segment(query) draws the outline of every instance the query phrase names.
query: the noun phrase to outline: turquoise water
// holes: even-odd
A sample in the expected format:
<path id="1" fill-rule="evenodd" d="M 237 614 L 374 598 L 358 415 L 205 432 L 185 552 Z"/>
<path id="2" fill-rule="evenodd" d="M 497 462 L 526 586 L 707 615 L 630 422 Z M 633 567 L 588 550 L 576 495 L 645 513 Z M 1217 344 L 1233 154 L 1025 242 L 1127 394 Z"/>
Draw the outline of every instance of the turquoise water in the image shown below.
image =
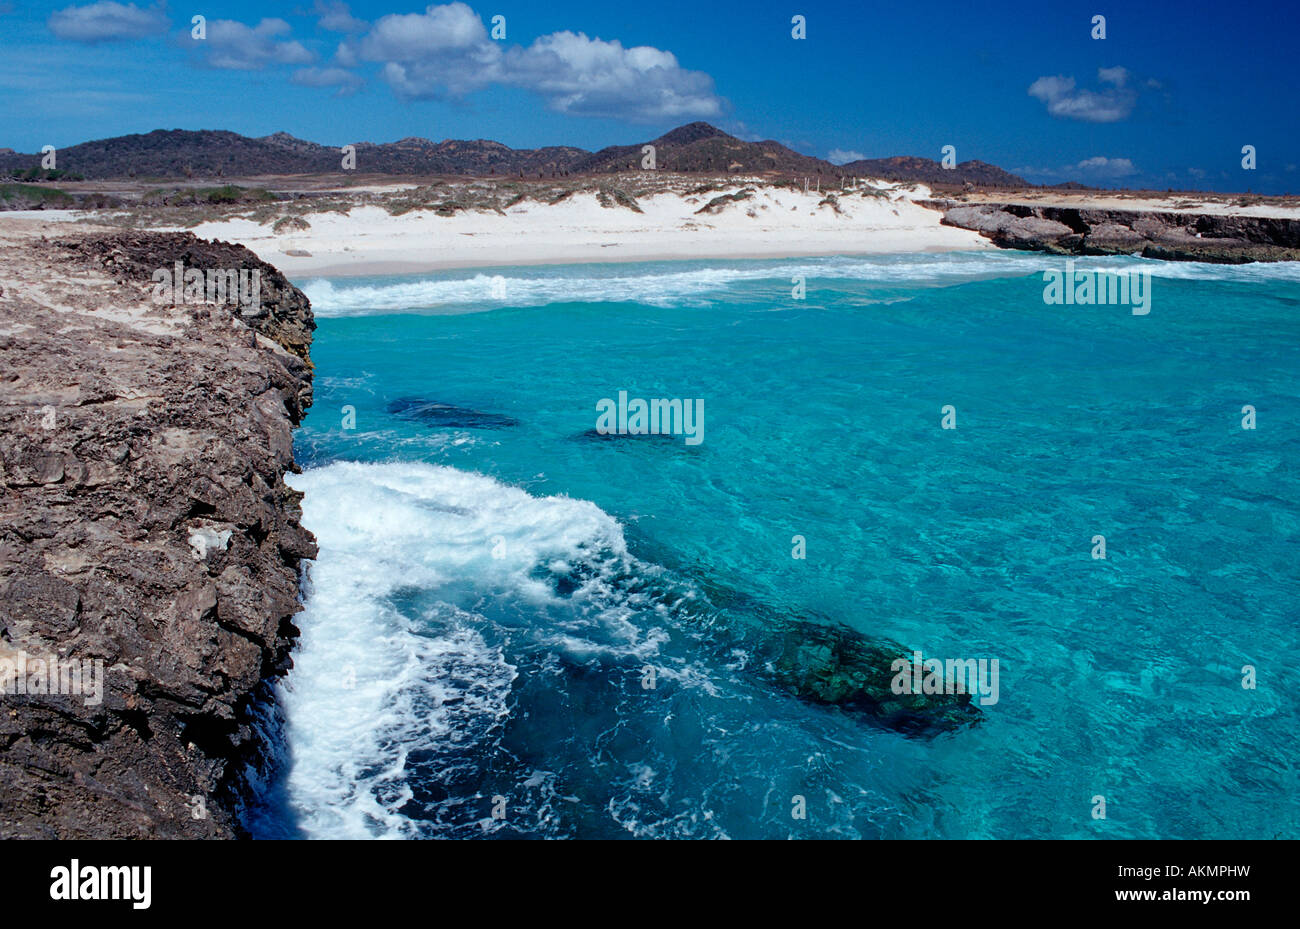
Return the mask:
<path id="1" fill-rule="evenodd" d="M 317 307 L 315 404 L 297 436 L 306 525 L 319 536 L 295 667 L 281 691 L 286 759 L 255 832 L 311 836 L 836 837 L 1300 837 L 1296 800 L 1300 591 L 1300 267 L 1219 267 L 1106 258 L 1077 266 L 1154 272 L 1149 316 L 1118 306 L 1045 306 L 1042 272 L 1063 262 L 1018 252 L 859 258 L 518 268 L 419 276 L 299 282 Z M 1000 693 L 979 724 L 932 736 L 906 736 L 846 710 L 806 702 L 773 685 L 723 629 L 774 617 L 841 623 L 932 656 L 999 659 Z M 703 442 L 668 436 L 593 438 L 598 400 L 629 397 L 703 399 Z M 449 404 L 421 420 L 397 400 Z M 1242 429 L 1243 405 L 1256 408 L 1257 429 Z M 790 296 L 794 276 L 806 277 L 806 300 Z M 955 407 L 956 429 L 940 428 L 944 406 Z M 1255 666 L 1257 688 L 1242 688 L 1244 665 Z M 1106 537 L 1106 559 L 1093 558 L 1095 535 Z"/>

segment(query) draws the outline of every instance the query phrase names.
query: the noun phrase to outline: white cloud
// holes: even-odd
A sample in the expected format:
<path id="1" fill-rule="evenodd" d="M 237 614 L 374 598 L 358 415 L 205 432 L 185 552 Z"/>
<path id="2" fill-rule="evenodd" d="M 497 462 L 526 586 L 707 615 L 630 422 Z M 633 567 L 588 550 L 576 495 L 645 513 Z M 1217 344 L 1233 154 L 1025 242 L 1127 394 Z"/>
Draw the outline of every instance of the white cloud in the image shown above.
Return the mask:
<path id="1" fill-rule="evenodd" d="M 1055 117 L 1102 123 L 1121 121 L 1131 114 L 1138 95 L 1126 86 L 1130 72 L 1121 67 L 1098 69 L 1099 80 L 1112 86 L 1101 90 L 1076 90 L 1075 79 L 1061 75 L 1040 77 L 1029 86 L 1028 94 L 1046 103 L 1048 113 Z"/>
<path id="2" fill-rule="evenodd" d="M 217 20 L 207 23 L 207 39 L 195 43 L 206 55 L 206 63 L 215 68 L 239 70 L 258 70 L 269 64 L 307 64 L 314 60 L 314 55 L 296 40 L 278 38 L 291 32 L 288 22 L 277 18 L 262 19 L 255 28 L 236 21 Z"/>
<path id="3" fill-rule="evenodd" d="M 49 17 L 48 26 L 55 36 L 66 40 L 89 43 L 137 39 L 163 33 L 168 29 L 168 20 L 160 8 L 141 9 L 133 3 L 126 5 L 108 0 L 102 0 L 87 6 L 69 7 L 55 12 Z"/>
<path id="4" fill-rule="evenodd" d="M 866 156 L 860 152 L 854 151 L 848 151 L 840 149 L 834 149 L 829 152 L 827 160 L 836 165 L 841 165 L 860 160 L 864 160 Z"/>
<path id="5" fill-rule="evenodd" d="M 441 6 L 430 6 L 421 14 L 392 14 L 382 17 L 360 42 L 359 55 L 365 60 L 383 62 L 383 75 L 399 96 L 411 99 L 439 98 L 463 95 L 501 79 L 502 50 L 490 37 L 477 14 L 465 4 L 458 2 Z"/>
<path id="6" fill-rule="evenodd" d="M 355 48 L 350 44 L 346 42 L 341 42 L 338 46 L 334 58 L 335 62 L 341 67 L 348 68 L 357 66 L 359 60 Z"/>
<path id="7" fill-rule="evenodd" d="M 354 70 L 367 63 L 375 67 L 397 96 L 406 99 L 454 99 L 491 86 L 522 88 L 539 95 L 550 109 L 566 114 L 645 122 L 718 118 L 729 108 L 707 73 L 683 68 L 672 52 L 649 46 L 625 47 L 620 41 L 589 37 L 582 32 L 562 31 L 541 36 L 525 47 L 492 40 L 481 16 L 463 1 L 428 5 L 423 12 L 386 14 L 370 24 L 353 16 L 345 0 L 314 0 L 313 12 L 321 30 L 343 34 L 331 61 L 315 67 L 318 55 L 293 38 L 289 24 L 280 18 L 263 18 L 255 26 L 232 20 L 209 20 L 204 41 L 194 41 L 187 30 L 177 33 L 176 42 L 193 50 L 203 64 L 219 69 L 258 70 L 274 65 L 299 65 L 290 79 L 300 86 L 335 87 L 345 93 L 365 83 Z M 92 9 L 132 10 L 133 21 L 161 14 L 103 1 L 78 13 L 84 22 Z M 113 33 L 102 26 L 94 35 L 102 37 Z"/>
<path id="8" fill-rule="evenodd" d="M 551 109 L 564 113 L 644 121 L 707 118 L 721 115 L 725 105 L 715 93 L 712 78 L 703 72 L 684 70 L 671 52 L 645 46 L 625 48 L 620 42 L 589 38 L 586 34 L 564 31 L 540 37 L 526 48 L 514 47 L 506 53 L 506 82 L 542 93 Z"/>
<path id="9" fill-rule="evenodd" d="M 299 85 L 319 88 L 330 87 L 338 87 L 338 95 L 344 95 L 353 92 L 364 84 L 364 80 L 354 73 L 343 68 L 333 67 L 324 68 L 313 67 L 300 69 L 292 74 L 291 81 Z"/>
<path id="10" fill-rule="evenodd" d="M 767 137 L 751 129 L 748 125 L 741 121 L 732 119 L 728 121 L 720 127 L 732 135 L 745 141 L 754 142 L 764 141 Z"/>
<path id="11" fill-rule="evenodd" d="M 717 117 L 726 105 L 715 93 L 711 76 L 682 68 L 673 53 L 648 46 L 630 47 L 566 30 L 541 36 L 528 46 L 508 46 L 492 40 L 480 16 L 463 2 L 429 6 L 421 13 L 382 16 L 362 39 L 357 50 L 362 59 L 383 63 L 382 74 L 398 95 L 410 99 L 456 97 L 493 84 L 525 88 L 541 95 L 551 109 L 567 114 L 644 121 Z"/>
<path id="12" fill-rule="evenodd" d="M 1120 65 L 1112 68 L 1102 68 L 1098 70 L 1098 77 L 1101 82 L 1112 84 L 1117 87 L 1124 87 L 1129 76 L 1128 70 Z"/>
<path id="13" fill-rule="evenodd" d="M 1075 163 L 1057 167 L 1027 166 L 1014 167 L 1010 169 L 1012 173 L 1044 183 L 1054 183 L 1062 181 L 1078 181 L 1089 182 L 1104 186 L 1108 183 L 1139 175 L 1141 170 L 1128 158 L 1111 158 L 1103 156 L 1094 156 Z"/>
<path id="14" fill-rule="evenodd" d="M 348 5 L 340 0 L 316 0 L 312 11 L 317 16 L 320 27 L 328 31 L 343 33 L 356 33 L 365 31 L 369 25 L 366 21 L 358 19 L 352 16 Z"/>
<path id="15" fill-rule="evenodd" d="M 1093 179 L 1117 179 L 1131 176 L 1139 172 L 1129 158 L 1109 158 L 1102 156 L 1096 156 L 1081 161 L 1064 169 L 1064 174 L 1077 173 Z"/>
<path id="16" fill-rule="evenodd" d="M 428 60 L 444 53 L 480 49 L 500 49 L 489 39 L 486 29 L 478 15 L 465 3 L 456 2 L 442 6 L 430 5 L 424 13 L 386 15 L 376 22 L 360 48 L 366 59 L 403 62 Z"/>

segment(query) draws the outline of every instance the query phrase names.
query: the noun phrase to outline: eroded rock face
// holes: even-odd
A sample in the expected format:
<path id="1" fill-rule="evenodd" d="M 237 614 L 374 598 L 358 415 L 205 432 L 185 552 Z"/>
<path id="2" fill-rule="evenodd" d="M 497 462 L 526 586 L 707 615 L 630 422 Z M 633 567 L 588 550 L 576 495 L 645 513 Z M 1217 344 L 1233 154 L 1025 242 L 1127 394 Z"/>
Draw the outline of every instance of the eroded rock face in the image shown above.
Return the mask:
<path id="1" fill-rule="evenodd" d="M 307 299 L 276 271 L 239 246 L 201 241 L 189 234 L 116 233 L 56 240 L 12 237 L 0 246 L 0 660 L 20 655 L 103 661 L 102 701 L 65 695 L 0 693 L 0 835 L 7 837 L 219 837 L 238 833 L 232 807 L 240 761 L 255 745 L 248 710 L 260 683 L 290 667 L 300 560 L 316 555 L 315 539 L 299 525 L 299 495 L 284 484 L 284 473 L 294 470 L 291 431 L 311 401 L 310 340 L 314 324 Z M 229 305 L 156 303 L 152 273 L 179 260 L 187 267 L 260 270 L 262 300 L 254 313 Z"/>
<path id="2" fill-rule="evenodd" d="M 1229 263 L 1300 260 L 1300 221 L 1282 218 L 1107 209 L 1092 209 L 1014 204 L 956 205 L 951 201 L 934 201 L 927 204 L 944 211 L 942 223 L 979 232 L 1001 247 L 1077 255 L 1137 254 L 1151 258 Z"/>

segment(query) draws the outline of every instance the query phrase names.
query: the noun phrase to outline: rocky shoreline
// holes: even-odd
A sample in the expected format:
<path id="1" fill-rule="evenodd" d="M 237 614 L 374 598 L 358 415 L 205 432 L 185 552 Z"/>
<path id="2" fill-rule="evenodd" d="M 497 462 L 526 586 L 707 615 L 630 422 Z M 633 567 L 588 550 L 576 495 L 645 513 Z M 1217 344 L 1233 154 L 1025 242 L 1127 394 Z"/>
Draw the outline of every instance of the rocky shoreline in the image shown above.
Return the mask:
<path id="1" fill-rule="evenodd" d="M 254 720 L 266 682 L 289 669 L 299 602 L 299 563 L 316 555 L 315 539 L 300 525 L 299 495 L 284 483 L 285 474 L 295 470 L 291 433 L 312 401 L 311 336 L 315 326 L 309 302 L 283 275 L 242 246 L 202 241 L 187 233 L 78 233 L 62 237 L 7 233 L 0 245 L 0 702 L 0 837 L 232 837 L 241 834 L 236 814 L 244 762 L 260 748 Z M 157 273 L 181 269 L 239 275 L 258 282 L 257 299 L 239 305 L 173 291 L 183 302 L 160 299 Z M 33 670 L 40 661 L 102 667 L 102 694 L 44 692 Z"/>
<path id="2" fill-rule="evenodd" d="M 943 212 L 942 224 L 979 232 L 999 247 L 1071 255 L 1138 255 L 1149 258 L 1220 263 L 1243 263 L 1255 261 L 1300 261 L 1300 220 L 1276 217 L 1140 210 L 1100 209 L 1008 203 L 968 204 L 953 200 L 933 200 L 924 204 Z"/>

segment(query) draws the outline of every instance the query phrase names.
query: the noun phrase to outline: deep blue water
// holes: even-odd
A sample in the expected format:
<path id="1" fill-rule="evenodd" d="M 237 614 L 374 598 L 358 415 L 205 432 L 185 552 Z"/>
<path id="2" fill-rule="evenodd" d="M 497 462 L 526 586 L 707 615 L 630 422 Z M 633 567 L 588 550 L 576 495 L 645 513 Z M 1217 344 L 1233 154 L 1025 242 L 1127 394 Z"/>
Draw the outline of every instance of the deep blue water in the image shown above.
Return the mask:
<path id="1" fill-rule="evenodd" d="M 317 309 L 315 404 L 297 437 L 306 524 L 319 538 L 295 668 L 281 690 L 287 758 L 254 831 L 308 836 L 843 837 L 1300 837 L 1297 791 L 1300 654 L 1300 267 L 1225 267 L 1109 259 L 1078 266 L 1153 270 L 1151 313 L 1137 317 L 1125 306 L 1046 306 L 1042 271 L 1064 263 L 1028 253 L 554 267 L 301 282 Z M 903 735 L 846 710 L 802 701 L 756 672 L 744 646 L 720 648 L 719 626 L 788 616 L 845 625 L 932 656 L 999 659 L 1000 693 L 979 724 L 925 737 Z M 704 437 L 593 438 L 598 400 L 629 397 L 703 399 Z M 806 276 L 806 300 L 791 298 L 791 277 Z M 943 406 L 956 408 L 956 429 L 941 429 Z M 1244 405 L 1255 407 L 1257 429 L 1242 429 Z M 1093 536 L 1105 536 L 1107 558 L 1093 558 Z M 793 536 L 803 536 L 807 558 L 792 558 Z M 1245 665 L 1256 668 L 1257 687 L 1242 687 Z"/>

